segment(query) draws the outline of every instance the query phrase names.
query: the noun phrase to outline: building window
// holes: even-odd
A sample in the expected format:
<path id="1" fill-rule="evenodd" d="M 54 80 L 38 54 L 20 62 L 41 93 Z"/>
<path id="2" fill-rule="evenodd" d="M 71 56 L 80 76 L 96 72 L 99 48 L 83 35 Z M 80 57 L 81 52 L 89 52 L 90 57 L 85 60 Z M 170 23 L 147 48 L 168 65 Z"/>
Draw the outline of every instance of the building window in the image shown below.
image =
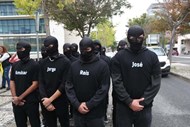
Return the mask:
<path id="1" fill-rule="evenodd" d="M 36 37 L 0 37 L 0 45 L 4 45 L 8 50 L 10 52 L 16 52 L 16 45 L 18 42 L 22 42 L 23 41 L 31 44 L 31 48 L 32 46 L 31 51 L 32 51 L 36 52 L 37 50 L 37 48 Z M 39 36 L 39 46 L 41 50 L 41 47 L 45 38 L 44 36 Z"/>
<path id="2" fill-rule="evenodd" d="M 5 16 L 18 15 L 16 11 L 16 9 L 13 3 L 11 2 L 6 2 L 4 3 L 0 3 L 0 16 Z"/>
<path id="3" fill-rule="evenodd" d="M 10 19 L 8 20 L 0 20 L 0 34 L 27 34 L 36 33 L 35 20 L 33 19 Z M 44 19 L 40 19 L 40 28 L 39 33 L 45 33 Z"/>

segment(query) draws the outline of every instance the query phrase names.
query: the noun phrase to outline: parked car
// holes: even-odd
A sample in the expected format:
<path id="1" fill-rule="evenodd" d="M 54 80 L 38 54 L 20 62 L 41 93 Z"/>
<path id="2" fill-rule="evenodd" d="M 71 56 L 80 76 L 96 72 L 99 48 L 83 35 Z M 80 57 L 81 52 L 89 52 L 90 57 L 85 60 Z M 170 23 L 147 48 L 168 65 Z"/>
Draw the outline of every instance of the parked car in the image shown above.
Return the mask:
<path id="1" fill-rule="evenodd" d="M 156 53 L 158 57 L 159 60 L 162 73 L 162 76 L 168 76 L 168 75 L 170 72 L 170 67 L 171 69 L 170 64 L 170 60 L 169 60 L 167 55 L 163 48 L 158 46 L 154 46 L 156 47 L 147 47 L 148 49 Z"/>

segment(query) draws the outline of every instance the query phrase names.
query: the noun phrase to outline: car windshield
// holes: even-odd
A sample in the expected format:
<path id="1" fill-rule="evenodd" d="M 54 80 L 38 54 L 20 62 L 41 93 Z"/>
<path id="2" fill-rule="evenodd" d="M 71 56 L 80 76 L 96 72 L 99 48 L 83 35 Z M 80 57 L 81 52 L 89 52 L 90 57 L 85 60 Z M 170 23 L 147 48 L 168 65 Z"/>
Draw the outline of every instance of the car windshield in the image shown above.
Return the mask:
<path id="1" fill-rule="evenodd" d="M 149 48 L 150 50 L 154 52 L 159 56 L 165 56 L 165 53 L 163 49 L 161 48 Z"/>

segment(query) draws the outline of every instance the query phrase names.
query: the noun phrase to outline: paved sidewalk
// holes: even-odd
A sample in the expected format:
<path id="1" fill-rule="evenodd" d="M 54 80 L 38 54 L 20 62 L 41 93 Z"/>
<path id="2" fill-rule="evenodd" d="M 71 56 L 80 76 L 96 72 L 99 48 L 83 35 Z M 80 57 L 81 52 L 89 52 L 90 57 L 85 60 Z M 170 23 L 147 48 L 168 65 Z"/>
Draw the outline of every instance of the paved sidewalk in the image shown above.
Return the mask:
<path id="1" fill-rule="evenodd" d="M 14 119 L 12 108 L 11 101 L 11 97 L 10 90 L 8 91 L 5 90 L 7 89 L 3 89 L 1 90 L 0 91 L 0 127 L 15 127 L 13 126 L 9 126 L 12 122 Z"/>
<path id="2" fill-rule="evenodd" d="M 187 64 L 173 63 L 171 65 L 171 74 L 178 76 L 185 79 L 190 80 L 190 65 Z"/>

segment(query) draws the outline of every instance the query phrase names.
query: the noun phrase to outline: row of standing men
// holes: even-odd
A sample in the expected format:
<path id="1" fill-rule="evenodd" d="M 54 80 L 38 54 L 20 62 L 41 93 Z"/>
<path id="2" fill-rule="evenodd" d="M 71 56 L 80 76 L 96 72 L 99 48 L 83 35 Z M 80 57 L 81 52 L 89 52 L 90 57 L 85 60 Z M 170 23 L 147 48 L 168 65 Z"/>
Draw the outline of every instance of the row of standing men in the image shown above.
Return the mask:
<path id="1" fill-rule="evenodd" d="M 155 53 L 149 51 L 146 47 L 142 46 L 144 38 L 144 32 L 142 28 L 138 26 L 132 26 L 128 32 L 128 42 L 130 43 L 130 47 L 124 50 L 119 51 L 111 60 L 101 53 L 101 43 L 94 41 L 87 37 L 82 38 L 79 44 L 80 52 L 80 56 L 78 59 L 72 56 L 67 43 L 63 47 L 65 56 L 58 52 L 58 42 L 55 37 L 49 36 L 44 40 L 44 46 L 47 57 L 41 60 L 37 63 L 29 57 L 31 48 L 30 44 L 23 42 L 17 43 L 17 54 L 20 60 L 12 65 L 10 86 L 12 97 L 14 115 L 17 127 L 27 127 L 27 116 L 32 127 L 40 127 L 39 110 L 39 97 L 42 110 L 42 114 L 46 122 L 46 126 L 51 127 L 57 127 L 57 117 L 61 126 L 62 127 L 69 127 L 69 119 L 68 106 L 69 104 L 73 106 L 73 117 L 75 127 L 105 127 L 104 120 L 107 108 L 108 100 L 108 94 L 110 83 L 110 74 L 113 82 L 113 115 L 113 127 L 132 127 L 133 125 L 136 127 L 150 127 L 152 118 L 151 109 L 154 97 L 156 96 L 160 86 L 160 67 L 158 59 Z"/>

